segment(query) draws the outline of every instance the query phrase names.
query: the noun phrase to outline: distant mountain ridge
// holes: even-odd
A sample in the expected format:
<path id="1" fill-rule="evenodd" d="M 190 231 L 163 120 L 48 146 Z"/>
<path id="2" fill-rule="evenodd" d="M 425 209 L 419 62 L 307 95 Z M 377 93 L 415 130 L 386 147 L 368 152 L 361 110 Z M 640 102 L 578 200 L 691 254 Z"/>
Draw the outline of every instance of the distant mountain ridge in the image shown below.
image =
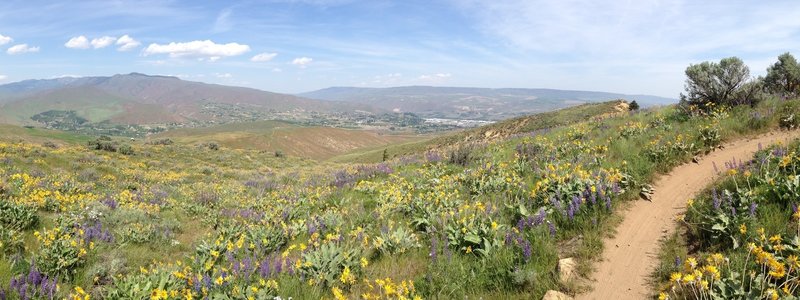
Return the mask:
<path id="1" fill-rule="evenodd" d="M 183 122 L 194 120 L 206 121 L 218 119 L 227 110 L 239 110 L 247 112 L 283 112 L 302 111 L 329 112 L 352 111 L 358 109 L 370 110 L 366 105 L 339 103 L 309 99 L 292 95 L 275 93 L 249 88 L 228 86 L 181 80 L 176 77 L 147 75 L 139 73 L 132 73 L 123 75 L 88 77 L 69 77 L 53 79 L 30 80 L 0 85 L 0 122 L 16 124 L 31 124 L 30 116 L 50 110 L 76 110 L 81 116 L 94 122 L 108 121 L 126 124 L 163 123 Z M 220 107 L 215 111 L 209 112 L 207 107 Z"/>
<path id="2" fill-rule="evenodd" d="M 333 101 L 343 101 L 366 104 L 387 110 L 416 113 L 426 117 L 467 118 L 497 120 L 517 116 L 550 111 L 578 104 L 623 99 L 630 101 L 635 100 L 642 106 L 651 106 L 677 103 L 676 99 L 647 95 L 632 95 L 604 92 L 548 89 L 503 88 L 440 87 L 424 86 L 407 86 L 403 87 L 377 88 L 342 87 L 334 87 L 298 94 L 300 96 L 315 99 Z"/>

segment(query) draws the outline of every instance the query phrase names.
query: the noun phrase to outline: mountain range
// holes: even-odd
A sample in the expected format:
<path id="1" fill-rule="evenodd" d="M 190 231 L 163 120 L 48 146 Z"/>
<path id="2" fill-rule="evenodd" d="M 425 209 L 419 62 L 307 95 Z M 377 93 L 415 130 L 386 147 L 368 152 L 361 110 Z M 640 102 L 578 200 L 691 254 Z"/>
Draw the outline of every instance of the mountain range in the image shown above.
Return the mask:
<path id="1" fill-rule="evenodd" d="M 80 116 L 92 122 L 108 121 L 124 124 L 177 123 L 192 121 L 206 121 L 218 119 L 226 111 L 285 112 L 341 112 L 370 108 L 365 105 L 313 100 L 292 95 L 275 93 L 249 88 L 209 84 L 182 80 L 176 77 L 164 76 L 154 76 L 137 73 L 100 77 L 65 78 L 21 81 L 0 86 L 0 122 L 15 124 L 32 124 L 31 116 L 51 110 L 76 111 Z"/>
<path id="2" fill-rule="evenodd" d="M 676 99 L 647 95 L 632 95 L 604 92 L 544 89 L 506 88 L 434 87 L 429 86 L 408 86 L 404 87 L 376 88 L 342 87 L 333 87 L 300 94 L 298 96 L 315 99 L 365 104 L 381 109 L 398 112 L 412 112 L 424 117 L 430 117 L 491 120 L 505 119 L 512 117 L 550 111 L 570 106 L 587 103 L 623 99 L 630 101 L 635 100 L 644 107 L 677 103 Z"/>
<path id="3" fill-rule="evenodd" d="M 176 77 L 147 75 L 138 73 L 108 76 L 82 77 L 69 77 L 53 79 L 28 80 L 0 85 L 0 123 L 23 125 L 41 125 L 43 121 L 70 117 L 80 122 L 123 124 L 179 124 L 193 122 L 200 125 L 269 119 L 309 119 L 321 114 L 410 112 L 426 118 L 441 118 L 497 120 L 558 109 L 579 104 L 617 99 L 636 100 L 643 106 L 670 104 L 678 100 L 654 96 L 567 90 L 506 88 L 502 89 L 451 87 L 414 86 L 385 88 L 334 87 L 295 95 L 275 93 L 251 88 L 227 86 L 182 80 Z"/>

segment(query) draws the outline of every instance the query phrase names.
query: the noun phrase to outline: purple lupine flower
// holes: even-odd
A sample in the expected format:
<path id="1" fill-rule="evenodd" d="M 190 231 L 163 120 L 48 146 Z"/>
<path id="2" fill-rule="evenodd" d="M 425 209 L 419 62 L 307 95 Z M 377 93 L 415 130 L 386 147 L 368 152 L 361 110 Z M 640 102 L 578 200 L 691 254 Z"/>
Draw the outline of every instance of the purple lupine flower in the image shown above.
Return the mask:
<path id="1" fill-rule="evenodd" d="M 721 200 L 717 193 L 716 189 L 715 187 L 712 191 L 712 194 L 713 206 L 715 210 L 720 210 Z"/>
<path id="2" fill-rule="evenodd" d="M 556 228 L 554 224 L 549 221 L 547 221 L 547 222 L 551 236 L 554 237 L 556 236 Z"/>
<path id="3" fill-rule="evenodd" d="M 523 255 L 524 257 L 526 262 L 529 261 L 530 258 L 532 253 L 531 244 L 531 243 L 526 240 L 523 244 Z"/>
<path id="4" fill-rule="evenodd" d="M 430 256 L 433 262 L 435 263 L 437 259 L 437 240 L 436 238 L 432 238 L 431 241 L 431 247 Z"/>
<path id="5" fill-rule="evenodd" d="M 678 267 L 682 265 L 682 261 L 680 257 L 681 256 L 676 256 L 675 259 L 675 266 Z"/>
<path id="6" fill-rule="evenodd" d="M 574 219 L 575 209 L 572 201 L 571 203 L 570 201 L 567 212 L 567 217 L 568 215 L 569 220 L 573 220 Z"/>
<path id="7" fill-rule="evenodd" d="M 207 289 L 211 289 L 212 287 L 212 280 L 208 273 L 204 274 L 202 280 L 203 284 Z"/>
<path id="8" fill-rule="evenodd" d="M 547 214 L 544 208 L 540 208 L 540 209 L 533 222 L 532 225 L 535 226 L 541 225 L 546 217 Z"/>
<path id="9" fill-rule="evenodd" d="M 611 210 L 612 208 L 611 198 L 610 196 L 606 196 L 605 198 L 605 202 L 607 210 Z"/>
<path id="10" fill-rule="evenodd" d="M 275 274 L 280 274 L 282 271 L 283 265 L 283 261 L 279 258 L 281 257 L 276 257 L 275 264 Z"/>
<path id="11" fill-rule="evenodd" d="M 271 274 L 269 259 L 270 258 L 265 258 L 261 263 L 259 266 L 259 275 L 263 278 L 268 278 Z"/>
<path id="12" fill-rule="evenodd" d="M 749 209 L 749 213 L 750 217 L 755 217 L 756 211 L 758 204 L 756 202 L 752 202 Z"/>

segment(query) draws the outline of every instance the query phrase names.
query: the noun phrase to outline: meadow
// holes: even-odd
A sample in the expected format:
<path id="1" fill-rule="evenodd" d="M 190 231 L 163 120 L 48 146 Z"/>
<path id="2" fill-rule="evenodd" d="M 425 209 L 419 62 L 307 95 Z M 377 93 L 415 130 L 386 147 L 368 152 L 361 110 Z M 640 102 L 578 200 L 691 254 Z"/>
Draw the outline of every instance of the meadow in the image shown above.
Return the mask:
<path id="1" fill-rule="evenodd" d="M 717 147 L 724 141 L 789 126 L 788 115 L 797 111 L 798 101 L 773 98 L 752 106 L 688 108 L 675 106 L 610 115 L 602 109 L 590 116 L 566 109 L 547 116 L 563 122 L 556 126 L 524 127 L 511 135 L 487 136 L 406 154 L 384 162 L 371 164 L 327 163 L 253 150 L 230 149 L 216 144 L 134 143 L 123 147 L 122 141 L 97 140 L 90 149 L 76 137 L 63 142 L 56 135 L 48 144 L 3 137 L 0 146 L 0 299 L 289 299 L 423 299 L 483 298 L 538 299 L 549 289 L 574 294 L 585 288 L 585 281 L 560 279 L 557 268 L 559 258 L 577 258 L 579 278 L 586 277 L 619 218 L 618 211 L 660 173 Z M 740 221 L 730 221 L 722 232 L 737 236 L 739 249 L 761 249 L 750 260 L 786 262 L 776 255 L 776 245 L 790 250 L 789 239 L 761 239 L 758 222 L 752 220 L 740 238 Z M 742 194 L 773 193 L 770 189 L 748 188 L 763 174 L 788 174 L 795 171 L 797 146 L 791 146 L 782 157 L 764 152 L 768 167 L 730 175 Z M 764 226 L 764 234 L 788 236 L 788 228 L 797 228 L 777 217 Z M 796 192 L 797 177 L 777 175 L 776 184 Z M 771 280 L 762 280 L 773 289 L 786 288 Z M 709 205 L 698 198 L 693 206 L 700 210 Z M 737 207 L 737 216 L 746 219 L 748 210 Z M 689 211 L 687 221 L 706 216 Z M 780 207 L 763 204 L 760 209 L 780 211 Z M 785 276 L 797 271 L 788 265 Z"/>

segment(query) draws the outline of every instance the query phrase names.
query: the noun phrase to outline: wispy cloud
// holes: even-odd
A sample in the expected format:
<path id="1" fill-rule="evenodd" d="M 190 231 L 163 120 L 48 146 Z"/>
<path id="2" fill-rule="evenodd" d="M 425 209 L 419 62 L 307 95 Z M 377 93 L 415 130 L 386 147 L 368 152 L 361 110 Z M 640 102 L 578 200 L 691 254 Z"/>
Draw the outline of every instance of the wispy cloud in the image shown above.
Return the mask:
<path id="1" fill-rule="evenodd" d="M 38 47 L 32 47 L 27 44 L 18 44 L 7 49 L 7 53 L 11 55 L 14 55 L 28 53 L 32 53 L 39 52 L 40 48 Z"/>
<path id="2" fill-rule="evenodd" d="M 0 45 L 4 45 L 13 41 L 13 39 L 11 37 L 5 36 L 1 34 L 0 35 Z"/>
<path id="3" fill-rule="evenodd" d="M 0 74 L 0 81 L 5 81 L 8 77 L 9 76 Z"/>
<path id="4" fill-rule="evenodd" d="M 553 1 L 537 0 L 508 0 L 490 1 L 464 0 L 455 2 L 476 18 L 478 28 L 485 34 L 505 40 L 511 47 L 558 56 L 562 53 L 568 53 L 569 59 L 622 58 L 694 57 L 713 52 L 733 49 L 759 51 L 779 51 L 789 45 L 799 45 L 798 41 L 791 42 L 785 39 L 800 30 L 800 18 L 784 18 L 775 16 L 800 15 L 800 8 L 795 1 L 776 1 L 766 5 L 755 5 L 720 0 L 699 2 L 686 0 L 666 1 L 651 0 L 637 1 L 602 1 L 580 0 Z"/>
<path id="5" fill-rule="evenodd" d="M 154 43 L 149 45 L 143 52 L 144 55 L 168 54 L 172 58 L 196 58 L 207 59 L 211 61 L 216 61 L 223 57 L 238 56 L 250 51 L 250 47 L 247 45 L 236 43 L 218 44 L 210 40 L 201 41 L 197 40 L 195 41 L 178 43 L 174 42 L 167 44 L 158 44 Z"/>
<path id="6" fill-rule="evenodd" d="M 73 49 L 86 49 L 90 48 L 90 43 L 87 37 L 86 37 L 82 35 L 81 36 L 73 37 L 68 40 L 64 45 L 65 47 Z"/>
<path id="7" fill-rule="evenodd" d="M 212 28 L 212 33 L 217 33 L 226 32 L 232 29 L 233 26 L 230 17 L 232 13 L 232 8 L 226 8 L 221 11 L 218 15 L 216 19 Z"/>
<path id="8" fill-rule="evenodd" d="M 250 60 L 254 62 L 266 62 L 271 60 L 277 56 L 277 53 L 261 53 L 252 57 Z"/>

